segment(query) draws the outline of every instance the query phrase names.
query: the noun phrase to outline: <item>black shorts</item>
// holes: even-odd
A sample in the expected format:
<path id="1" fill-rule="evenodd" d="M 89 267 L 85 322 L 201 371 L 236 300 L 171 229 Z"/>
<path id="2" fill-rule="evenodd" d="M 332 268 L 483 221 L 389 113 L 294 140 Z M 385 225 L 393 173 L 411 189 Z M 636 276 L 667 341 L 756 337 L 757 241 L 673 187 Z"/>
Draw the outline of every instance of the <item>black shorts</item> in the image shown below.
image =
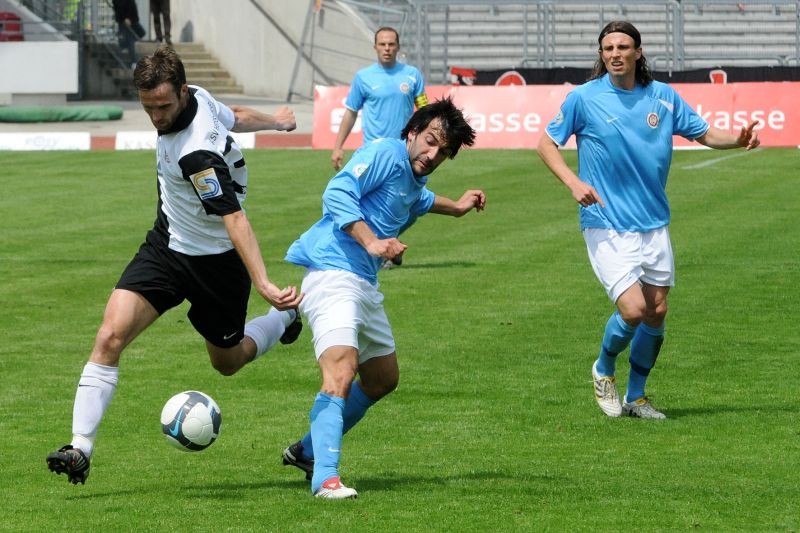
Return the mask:
<path id="1" fill-rule="evenodd" d="M 187 300 L 192 304 L 187 315 L 196 330 L 213 345 L 224 348 L 229 348 L 239 343 L 243 337 L 251 284 L 249 274 L 235 249 L 221 254 L 202 256 L 190 256 L 176 252 L 158 244 L 148 234 L 148 238 L 142 245 L 122 274 L 116 288 L 139 293 L 161 314 Z"/>

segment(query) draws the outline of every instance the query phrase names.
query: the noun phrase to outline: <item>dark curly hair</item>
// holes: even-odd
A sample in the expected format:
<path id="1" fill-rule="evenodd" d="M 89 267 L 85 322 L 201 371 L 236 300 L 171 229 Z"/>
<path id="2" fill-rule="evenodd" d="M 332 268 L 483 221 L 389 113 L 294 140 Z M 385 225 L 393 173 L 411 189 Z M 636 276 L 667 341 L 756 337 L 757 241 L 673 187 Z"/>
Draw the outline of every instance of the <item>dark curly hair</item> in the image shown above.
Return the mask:
<path id="1" fill-rule="evenodd" d="M 418 134 L 427 128 L 431 121 L 438 118 L 440 122 L 446 141 L 446 147 L 449 159 L 453 159 L 462 146 L 473 146 L 476 132 L 469 124 L 460 109 L 456 107 L 450 97 L 446 97 L 418 109 L 413 115 L 401 133 L 401 138 L 406 140 L 410 133 Z"/>

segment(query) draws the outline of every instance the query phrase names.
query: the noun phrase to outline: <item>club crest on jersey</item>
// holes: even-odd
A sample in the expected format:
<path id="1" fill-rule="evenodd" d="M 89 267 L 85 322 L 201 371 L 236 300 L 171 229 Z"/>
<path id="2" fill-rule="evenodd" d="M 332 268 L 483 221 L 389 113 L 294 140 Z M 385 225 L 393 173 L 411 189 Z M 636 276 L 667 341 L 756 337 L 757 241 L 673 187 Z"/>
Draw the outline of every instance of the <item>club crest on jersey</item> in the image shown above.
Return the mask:
<path id="1" fill-rule="evenodd" d="M 650 127 L 654 129 L 654 128 L 658 127 L 659 123 L 659 117 L 657 113 L 653 112 L 652 112 L 648 114 L 647 118 L 647 122 Z"/>
<path id="2" fill-rule="evenodd" d="M 213 167 L 194 174 L 190 175 L 190 179 L 198 194 L 201 200 L 206 200 L 217 197 L 222 196 L 222 189 Z"/>
<path id="3" fill-rule="evenodd" d="M 404 94 L 406 94 L 410 91 L 410 87 L 407 82 L 402 82 L 399 87 L 401 92 Z"/>
<path id="4" fill-rule="evenodd" d="M 367 170 L 368 166 L 368 164 L 362 163 L 354 166 L 353 171 L 353 172 L 357 178 L 361 178 L 359 177 Z"/>

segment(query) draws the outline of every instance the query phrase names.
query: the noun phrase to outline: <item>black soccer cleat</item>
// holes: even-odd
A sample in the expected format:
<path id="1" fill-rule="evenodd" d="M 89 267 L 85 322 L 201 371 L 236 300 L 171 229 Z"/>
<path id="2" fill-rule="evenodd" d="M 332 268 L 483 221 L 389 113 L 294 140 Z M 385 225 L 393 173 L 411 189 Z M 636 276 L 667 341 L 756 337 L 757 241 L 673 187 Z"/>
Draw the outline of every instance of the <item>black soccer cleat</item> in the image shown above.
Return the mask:
<path id="1" fill-rule="evenodd" d="M 303 470 L 306 474 L 306 480 L 311 480 L 312 478 L 314 466 L 314 460 L 304 458 L 302 454 L 303 447 L 300 441 L 299 441 L 286 448 L 283 452 L 283 465 L 286 466 L 291 465 Z"/>
<path id="2" fill-rule="evenodd" d="M 388 270 L 393 268 L 396 266 L 401 266 L 403 262 L 403 253 L 400 253 L 392 258 L 384 260 L 381 265 L 381 269 Z"/>
<path id="3" fill-rule="evenodd" d="M 303 327 L 299 311 L 300 310 L 294 309 L 295 314 L 295 318 L 292 323 L 287 326 L 283 334 L 279 339 L 282 344 L 290 344 L 296 341 L 299 336 L 301 332 Z"/>
<path id="4" fill-rule="evenodd" d="M 57 451 L 50 453 L 46 459 L 49 470 L 59 475 L 63 473 L 67 474 L 69 482 L 73 484 L 84 484 L 90 470 L 90 460 L 85 456 L 84 452 L 69 445 L 65 445 Z"/>

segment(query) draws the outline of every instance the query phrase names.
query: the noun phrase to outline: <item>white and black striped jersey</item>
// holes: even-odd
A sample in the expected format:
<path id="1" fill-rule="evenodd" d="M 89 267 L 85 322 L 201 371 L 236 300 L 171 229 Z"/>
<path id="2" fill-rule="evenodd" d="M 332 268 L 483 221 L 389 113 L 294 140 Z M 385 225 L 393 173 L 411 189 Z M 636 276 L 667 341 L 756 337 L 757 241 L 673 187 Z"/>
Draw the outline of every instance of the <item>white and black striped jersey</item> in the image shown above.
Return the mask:
<path id="1" fill-rule="evenodd" d="M 190 86 L 188 105 L 179 115 L 170 130 L 158 132 L 157 155 L 158 193 L 159 197 L 156 221 L 149 237 L 154 237 L 174 251 L 193 256 L 219 254 L 232 249 L 233 245 L 225 228 L 222 216 L 242 210 L 247 188 L 247 171 L 241 149 L 228 133 L 235 121 L 232 110 L 216 100 L 202 87 Z"/>

